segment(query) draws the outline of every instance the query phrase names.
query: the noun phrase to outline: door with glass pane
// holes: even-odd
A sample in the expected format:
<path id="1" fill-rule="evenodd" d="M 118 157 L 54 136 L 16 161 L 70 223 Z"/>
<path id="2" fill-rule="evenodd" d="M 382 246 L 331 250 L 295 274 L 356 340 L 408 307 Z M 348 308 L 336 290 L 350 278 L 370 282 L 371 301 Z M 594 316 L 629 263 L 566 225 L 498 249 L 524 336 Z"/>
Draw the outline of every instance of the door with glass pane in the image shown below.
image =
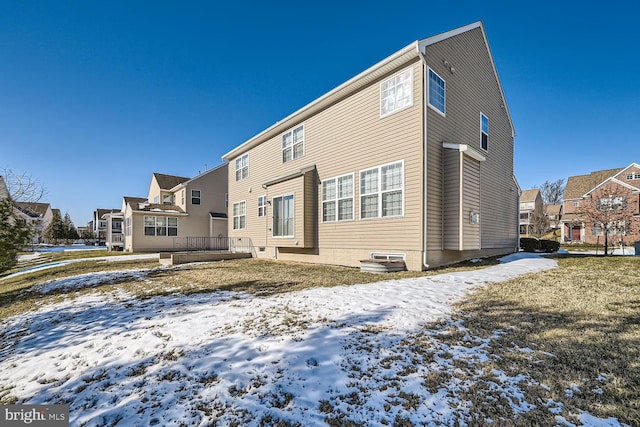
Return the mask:
<path id="1" fill-rule="evenodd" d="M 273 198 L 273 236 L 278 237 L 294 237 L 294 194 L 287 195 Z"/>

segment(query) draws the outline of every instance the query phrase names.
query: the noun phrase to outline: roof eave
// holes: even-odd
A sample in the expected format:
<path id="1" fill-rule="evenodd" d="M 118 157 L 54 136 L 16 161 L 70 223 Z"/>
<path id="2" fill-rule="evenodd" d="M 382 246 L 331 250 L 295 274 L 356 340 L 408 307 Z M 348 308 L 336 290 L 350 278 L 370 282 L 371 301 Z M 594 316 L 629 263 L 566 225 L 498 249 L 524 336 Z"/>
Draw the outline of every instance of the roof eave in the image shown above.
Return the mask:
<path id="1" fill-rule="evenodd" d="M 285 131 L 296 123 L 303 121 L 314 114 L 326 108 L 393 70 L 419 57 L 418 42 L 416 41 L 407 46 L 362 72 L 324 95 L 301 108 L 229 152 L 222 156 L 223 161 L 228 161 L 280 133 Z"/>

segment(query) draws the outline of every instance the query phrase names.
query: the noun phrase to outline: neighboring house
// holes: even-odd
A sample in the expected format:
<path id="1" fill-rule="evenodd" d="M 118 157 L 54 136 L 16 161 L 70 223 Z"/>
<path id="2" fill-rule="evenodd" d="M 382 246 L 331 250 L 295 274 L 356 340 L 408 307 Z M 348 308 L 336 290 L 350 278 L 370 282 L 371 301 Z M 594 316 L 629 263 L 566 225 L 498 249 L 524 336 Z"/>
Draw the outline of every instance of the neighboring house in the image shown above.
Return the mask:
<path id="1" fill-rule="evenodd" d="M 18 212 L 34 230 L 33 241 L 36 244 L 45 242 L 44 232 L 51 222 L 55 211 L 60 212 L 56 209 L 52 209 L 49 203 L 25 202 L 14 202 L 14 205 Z"/>
<path id="2" fill-rule="evenodd" d="M 562 209 L 562 205 L 545 205 L 544 208 L 545 214 L 548 220 L 549 226 L 550 228 L 555 230 L 560 228 L 561 226 L 562 213 L 563 213 Z"/>
<path id="3" fill-rule="evenodd" d="M 526 236 L 538 233 L 541 225 L 541 220 L 544 214 L 543 209 L 543 202 L 540 190 L 538 189 L 532 189 L 528 190 L 524 190 L 520 196 L 519 213 L 520 234 Z"/>
<path id="4" fill-rule="evenodd" d="M 160 251 L 167 251 L 184 248 L 188 239 L 203 241 L 209 238 L 227 238 L 227 186 L 228 164 L 223 164 L 192 178 L 153 173 L 147 198 L 124 197 L 121 211 L 124 224 L 124 250 L 129 252 Z"/>
<path id="5" fill-rule="evenodd" d="M 124 214 L 119 210 L 114 209 L 110 212 L 103 214 L 101 218 L 106 221 L 105 232 L 105 244 L 108 251 L 124 251 L 124 241 L 123 228 Z"/>
<path id="6" fill-rule="evenodd" d="M 513 173 L 514 129 L 482 23 L 477 23 L 412 43 L 260 133 L 222 157 L 229 162 L 229 236 L 251 238 L 258 257 L 358 266 L 363 259 L 404 260 L 408 269 L 419 270 L 472 258 L 513 252 L 518 246 L 518 186 Z"/>
<path id="7" fill-rule="evenodd" d="M 93 216 L 92 225 L 93 223 L 93 231 L 96 239 L 96 243 L 101 246 L 106 244 L 107 232 L 107 220 L 104 216 L 107 214 L 120 212 L 120 209 L 101 209 L 99 208 L 94 211 Z"/>
<path id="8" fill-rule="evenodd" d="M 640 221 L 640 165 L 635 162 L 625 168 L 619 168 L 592 172 L 589 174 L 569 177 L 564 191 L 563 213 L 561 221 L 561 241 L 576 243 L 602 243 L 603 230 L 591 224 L 588 217 L 585 213 L 593 203 L 592 198 L 602 201 L 610 197 L 610 194 L 616 194 L 616 200 L 611 201 L 613 209 L 617 205 L 627 210 L 635 223 L 627 224 L 621 232 L 614 231 L 613 235 L 626 241 L 640 241 L 640 233 L 638 225 Z"/>

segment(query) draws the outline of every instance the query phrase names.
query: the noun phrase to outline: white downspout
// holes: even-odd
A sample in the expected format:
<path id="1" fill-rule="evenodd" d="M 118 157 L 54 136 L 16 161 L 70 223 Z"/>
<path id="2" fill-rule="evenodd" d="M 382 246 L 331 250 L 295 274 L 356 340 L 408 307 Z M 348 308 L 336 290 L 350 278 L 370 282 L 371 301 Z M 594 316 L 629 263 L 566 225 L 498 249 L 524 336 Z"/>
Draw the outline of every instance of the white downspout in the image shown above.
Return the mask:
<path id="1" fill-rule="evenodd" d="M 427 155 L 428 141 L 427 137 L 428 129 L 427 122 L 428 108 L 427 104 L 428 96 L 428 68 L 426 57 L 420 50 L 419 43 L 417 49 L 423 64 L 423 98 L 421 108 L 423 108 L 424 123 L 423 148 L 423 156 L 424 160 L 423 167 L 423 189 L 424 209 L 422 221 L 423 231 L 423 268 L 429 268 L 427 257 L 427 236 L 428 192 L 427 178 L 428 172 Z"/>

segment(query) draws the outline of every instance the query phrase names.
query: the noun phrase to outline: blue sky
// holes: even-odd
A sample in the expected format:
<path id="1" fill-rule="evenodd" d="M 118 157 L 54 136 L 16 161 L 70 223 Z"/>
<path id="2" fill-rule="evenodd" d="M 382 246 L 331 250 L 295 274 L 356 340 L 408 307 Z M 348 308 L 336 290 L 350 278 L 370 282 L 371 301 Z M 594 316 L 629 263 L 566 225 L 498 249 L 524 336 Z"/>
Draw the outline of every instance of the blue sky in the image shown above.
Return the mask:
<path id="1" fill-rule="evenodd" d="M 504 2 L 362 1 L 285 2 L 47 1 L 29 2 L 2 0 L 0 18 L 0 168 L 30 174 L 45 185 L 51 205 L 69 213 L 76 225 L 85 225 L 95 208 L 119 208 L 123 195 L 145 197 L 153 171 L 189 177 L 221 163 L 221 155 L 409 43 L 477 21 L 483 20 L 517 133 L 514 162 L 516 175 L 523 190 L 559 178 L 640 162 L 640 59 L 636 27 L 639 8 L 632 2 L 603 7 L 581 2 Z"/>

